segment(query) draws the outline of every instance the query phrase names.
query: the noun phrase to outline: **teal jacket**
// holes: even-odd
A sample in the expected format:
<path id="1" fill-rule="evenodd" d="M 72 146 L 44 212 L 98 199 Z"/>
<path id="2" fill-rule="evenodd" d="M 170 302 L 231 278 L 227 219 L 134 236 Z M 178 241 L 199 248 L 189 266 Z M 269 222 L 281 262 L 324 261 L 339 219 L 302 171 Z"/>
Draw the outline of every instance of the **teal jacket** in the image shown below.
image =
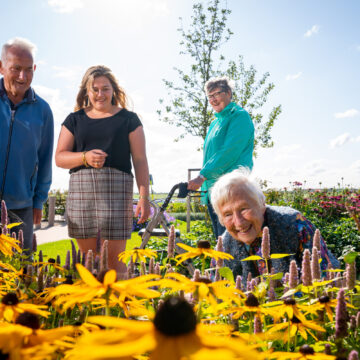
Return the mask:
<path id="1" fill-rule="evenodd" d="M 215 114 L 215 119 L 210 125 L 204 144 L 204 149 L 203 166 L 200 172 L 207 180 L 203 184 L 201 190 L 207 191 L 202 198 L 202 203 L 207 204 L 210 200 L 210 190 L 216 181 L 220 176 L 240 167 L 240 166 L 252 169 L 253 165 L 254 135 L 254 126 L 251 118 L 248 112 L 232 101 L 220 112 Z"/>

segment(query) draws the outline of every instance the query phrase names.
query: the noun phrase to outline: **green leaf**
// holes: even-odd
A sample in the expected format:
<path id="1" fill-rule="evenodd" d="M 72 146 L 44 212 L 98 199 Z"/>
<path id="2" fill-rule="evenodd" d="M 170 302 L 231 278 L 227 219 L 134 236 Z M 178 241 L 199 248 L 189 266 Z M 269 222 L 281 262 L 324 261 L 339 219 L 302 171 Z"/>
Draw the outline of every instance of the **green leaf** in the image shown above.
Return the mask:
<path id="1" fill-rule="evenodd" d="M 258 260 L 262 260 L 263 258 L 257 255 L 254 255 L 250 256 L 246 258 L 241 260 L 241 261 L 245 261 Z"/>
<path id="2" fill-rule="evenodd" d="M 281 280 L 283 277 L 283 272 L 280 272 L 275 274 L 269 275 L 264 275 L 264 277 L 265 277 L 272 280 Z"/>
<path id="3" fill-rule="evenodd" d="M 271 254 L 270 257 L 272 259 L 277 259 L 293 255 L 295 254 Z"/>
<path id="4" fill-rule="evenodd" d="M 223 267 L 219 269 L 219 274 L 224 278 L 229 281 L 233 283 L 235 282 L 234 279 L 233 273 L 231 269 L 227 267 Z"/>
<path id="5" fill-rule="evenodd" d="M 360 254 L 357 252 L 351 252 L 349 253 L 344 256 L 344 262 L 350 264 L 351 264 L 355 261 L 356 257 Z"/>
<path id="6" fill-rule="evenodd" d="M 291 296 L 297 292 L 298 291 L 296 287 L 295 289 L 291 289 L 286 292 L 281 298 L 285 298 L 289 296 Z"/>

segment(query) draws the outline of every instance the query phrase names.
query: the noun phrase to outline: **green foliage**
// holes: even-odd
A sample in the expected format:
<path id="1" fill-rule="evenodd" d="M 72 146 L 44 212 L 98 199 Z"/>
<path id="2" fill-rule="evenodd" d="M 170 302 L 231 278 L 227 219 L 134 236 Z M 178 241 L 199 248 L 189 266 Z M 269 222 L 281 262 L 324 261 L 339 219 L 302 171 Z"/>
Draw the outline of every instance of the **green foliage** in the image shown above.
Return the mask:
<path id="1" fill-rule="evenodd" d="M 180 44 L 182 48 L 180 53 L 191 57 L 193 61 L 188 72 L 175 67 L 179 80 L 178 84 L 168 80 L 163 80 L 168 92 L 170 103 L 165 105 L 164 100 L 160 99 L 163 109 L 158 111 L 160 120 L 176 126 L 185 130 L 176 140 L 178 140 L 188 134 L 205 139 L 208 129 L 213 117 L 213 113 L 204 90 L 204 85 L 210 78 L 225 75 L 236 82 L 233 97 L 235 101 L 248 111 L 252 118 L 255 126 L 255 151 L 258 146 L 265 147 L 273 146 L 270 131 L 281 112 L 281 105 L 274 107 L 266 120 L 260 110 L 266 102 L 268 96 L 273 89 L 275 85 L 268 81 L 269 73 L 265 73 L 257 79 L 257 72 L 253 65 L 247 69 L 244 64 L 243 57 L 239 55 L 236 62 L 232 60 L 224 64 L 225 57 L 218 53 L 222 45 L 228 41 L 233 33 L 227 26 L 227 19 L 232 10 L 220 7 L 220 0 L 210 0 L 205 7 L 202 2 L 193 4 L 193 12 L 191 25 L 186 30 L 182 24 L 178 30 L 183 38 Z"/>
<path id="2" fill-rule="evenodd" d="M 328 248 L 340 259 L 344 259 L 348 253 L 360 251 L 360 234 L 357 225 L 360 212 L 360 195 L 358 190 L 350 189 L 323 189 L 317 190 L 303 189 L 301 183 L 296 182 L 292 185 L 292 189 L 276 190 L 270 189 L 265 192 L 267 204 L 272 205 L 290 206 L 298 210 L 320 230 L 323 237 L 326 241 Z"/>
<path id="3" fill-rule="evenodd" d="M 59 190 L 54 190 L 50 191 L 49 196 L 54 196 L 56 197 L 55 202 L 55 214 L 58 215 L 64 215 L 65 213 L 66 203 L 66 199 L 68 194 L 68 190 L 63 191 Z M 48 202 L 47 200 L 44 204 L 43 209 L 43 218 L 48 219 Z"/>

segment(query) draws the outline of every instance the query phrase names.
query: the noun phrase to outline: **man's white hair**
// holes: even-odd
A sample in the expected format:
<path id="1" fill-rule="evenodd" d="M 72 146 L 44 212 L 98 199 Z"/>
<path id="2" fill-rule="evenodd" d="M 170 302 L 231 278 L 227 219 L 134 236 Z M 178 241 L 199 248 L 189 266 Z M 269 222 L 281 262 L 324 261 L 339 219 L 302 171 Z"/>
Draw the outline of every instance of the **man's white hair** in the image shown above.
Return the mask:
<path id="1" fill-rule="evenodd" d="M 219 178 L 211 190 L 211 203 L 215 211 L 218 216 L 221 223 L 223 223 L 221 218 L 220 207 L 224 204 L 232 200 L 233 200 L 234 190 L 238 189 L 242 189 L 246 191 L 250 197 L 256 201 L 260 207 L 265 206 L 265 197 L 260 187 L 256 181 L 249 178 L 250 174 L 250 169 L 242 167 L 224 175 Z"/>
<path id="2" fill-rule="evenodd" d="M 1 55 L 1 60 L 2 62 L 6 62 L 6 60 L 7 52 L 13 47 L 19 48 L 23 50 L 28 51 L 32 56 L 34 61 L 37 49 L 36 45 L 24 38 L 17 37 L 9 40 L 3 45 Z"/>

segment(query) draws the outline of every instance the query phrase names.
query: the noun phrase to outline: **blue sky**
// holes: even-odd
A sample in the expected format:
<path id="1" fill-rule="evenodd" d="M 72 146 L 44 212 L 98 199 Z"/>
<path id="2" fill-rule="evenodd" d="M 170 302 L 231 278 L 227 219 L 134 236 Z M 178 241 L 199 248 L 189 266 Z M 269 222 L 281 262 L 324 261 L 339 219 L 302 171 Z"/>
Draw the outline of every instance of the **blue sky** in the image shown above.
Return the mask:
<path id="1" fill-rule="evenodd" d="M 235 59 L 239 55 L 243 55 L 246 66 L 254 65 L 260 75 L 268 71 L 276 86 L 269 98 L 265 113 L 274 105 L 282 104 L 283 112 L 271 132 L 275 145 L 272 149 L 261 149 L 254 163 L 254 175 L 275 187 L 289 186 L 289 182 L 300 181 L 311 187 L 344 185 L 360 186 L 360 2 L 356 0 L 297 0 L 227 0 L 227 7 L 232 10 L 227 24 L 235 34 L 221 49 L 227 60 Z M 110 67 L 133 101 L 133 110 L 139 114 L 144 124 L 150 170 L 154 178 L 154 190 L 167 192 L 175 183 L 186 180 L 188 168 L 201 167 L 202 154 L 196 151 L 202 140 L 190 136 L 179 142 L 174 142 L 179 130 L 158 121 L 159 98 L 166 98 L 166 90 L 161 79 L 177 80 L 174 65 L 185 70 L 191 60 L 180 54 L 178 27 L 182 16 L 185 25 L 189 23 L 194 1 L 186 0 L 46 0 L 0 0 L 2 17 L 0 44 L 15 36 L 26 37 L 38 46 L 36 61 L 37 67 L 33 84 L 38 93 L 51 104 L 55 118 L 55 137 L 57 141 L 61 123 L 73 108 L 77 91 L 83 74 L 88 67 L 97 64 L 104 64 Z M 68 177 L 67 171 L 54 167 L 53 188 L 67 189 Z"/>

